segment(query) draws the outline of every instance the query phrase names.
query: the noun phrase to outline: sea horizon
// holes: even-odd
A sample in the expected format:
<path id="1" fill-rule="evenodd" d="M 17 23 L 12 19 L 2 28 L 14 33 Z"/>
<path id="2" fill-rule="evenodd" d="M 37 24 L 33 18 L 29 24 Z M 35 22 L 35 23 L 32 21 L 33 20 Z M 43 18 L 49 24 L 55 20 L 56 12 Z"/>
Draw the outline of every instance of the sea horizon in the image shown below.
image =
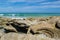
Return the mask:
<path id="1" fill-rule="evenodd" d="M 60 16 L 60 13 L 0 13 L 0 17 L 4 17 L 2 16 L 7 17 L 40 17 L 51 16 Z"/>

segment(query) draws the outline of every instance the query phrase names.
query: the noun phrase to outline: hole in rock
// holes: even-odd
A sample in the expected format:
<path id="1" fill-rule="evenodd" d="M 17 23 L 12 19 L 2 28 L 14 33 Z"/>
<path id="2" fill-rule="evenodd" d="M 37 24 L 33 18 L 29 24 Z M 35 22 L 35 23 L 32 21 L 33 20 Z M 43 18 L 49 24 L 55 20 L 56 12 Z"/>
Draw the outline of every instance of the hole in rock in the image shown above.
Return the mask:
<path id="1" fill-rule="evenodd" d="M 11 25 L 7 23 L 6 25 L 8 26 Z"/>

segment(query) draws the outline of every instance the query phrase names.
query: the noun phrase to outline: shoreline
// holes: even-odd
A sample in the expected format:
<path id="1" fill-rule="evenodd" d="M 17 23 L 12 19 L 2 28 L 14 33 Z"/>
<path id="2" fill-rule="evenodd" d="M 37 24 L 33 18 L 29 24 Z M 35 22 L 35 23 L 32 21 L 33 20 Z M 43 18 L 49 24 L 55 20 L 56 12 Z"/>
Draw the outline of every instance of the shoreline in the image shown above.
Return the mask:
<path id="1" fill-rule="evenodd" d="M 19 18 L 37 18 L 38 17 L 38 18 L 41 18 L 41 17 L 51 17 L 51 16 L 0 16 L 0 17 L 6 17 L 6 18 L 18 18 L 19 19 Z M 53 16 L 52 16 L 53 17 Z"/>
<path id="2" fill-rule="evenodd" d="M 25 13 L 24 15 L 24 13 L 20 14 L 22 13 L 18 14 L 17 13 L 15 14 L 2 14 L 4 13 L 0 14 L 0 17 L 5 17 L 14 18 L 18 18 L 19 20 L 19 16 L 21 18 L 27 18 L 34 17 L 32 18 L 39 17 L 45 17 L 56 16 L 60 16 L 59 14 L 49 14 L 43 13 L 45 14 L 40 13 L 39 15 L 39 13 L 33 14 L 35 13 L 29 14 Z"/>

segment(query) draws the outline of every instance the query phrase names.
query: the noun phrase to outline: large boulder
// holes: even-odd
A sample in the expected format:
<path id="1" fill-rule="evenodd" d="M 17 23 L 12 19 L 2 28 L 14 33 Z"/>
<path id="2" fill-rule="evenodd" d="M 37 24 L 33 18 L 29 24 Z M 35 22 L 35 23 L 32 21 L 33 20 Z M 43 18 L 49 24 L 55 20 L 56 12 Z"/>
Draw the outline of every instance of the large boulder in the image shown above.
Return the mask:
<path id="1" fill-rule="evenodd" d="M 28 28 L 27 30 L 28 27 L 30 27 L 24 23 L 12 22 L 11 21 L 7 23 L 2 26 L 6 26 L 3 28 L 8 32 L 23 32 L 27 33 Z"/>
<path id="2" fill-rule="evenodd" d="M 60 35 L 60 31 L 56 30 L 55 27 L 53 27 L 50 23 L 43 21 L 40 22 L 40 23 L 33 25 L 29 28 L 27 33 L 31 32 L 31 33 L 35 35 L 36 34 L 44 34 L 48 37 L 53 38 L 59 38 L 60 37 L 59 33 Z"/>
<path id="3" fill-rule="evenodd" d="M 45 29 L 51 28 L 49 29 L 54 29 L 54 27 L 51 27 L 53 26 L 49 23 L 45 21 L 40 21 L 40 23 L 32 25 L 31 25 L 30 29 L 34 31 L 35 32 L 38 30 L 43 29 L 47 28 Z"/>

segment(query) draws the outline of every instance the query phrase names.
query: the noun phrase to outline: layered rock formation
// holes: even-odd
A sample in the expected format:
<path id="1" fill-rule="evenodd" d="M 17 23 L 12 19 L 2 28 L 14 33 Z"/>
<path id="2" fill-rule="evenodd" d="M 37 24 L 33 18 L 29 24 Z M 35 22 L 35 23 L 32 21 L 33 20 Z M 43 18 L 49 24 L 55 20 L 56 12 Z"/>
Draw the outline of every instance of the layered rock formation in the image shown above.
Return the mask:
<path id="1" fill-rule="evenodd" d="M 1 17 L 0 20 L 0 39 L 3 40 L 60 40 L 60 16 L 50 16 L 52 17 L 40 18 L 41 17 L 37 18 L 31 18 L 17 19 L 5 18 Z M 43 38 L 41 36 L 42 34 Z M 45 36 L 46 37 L 43 36 L 44 34 Z"/>

